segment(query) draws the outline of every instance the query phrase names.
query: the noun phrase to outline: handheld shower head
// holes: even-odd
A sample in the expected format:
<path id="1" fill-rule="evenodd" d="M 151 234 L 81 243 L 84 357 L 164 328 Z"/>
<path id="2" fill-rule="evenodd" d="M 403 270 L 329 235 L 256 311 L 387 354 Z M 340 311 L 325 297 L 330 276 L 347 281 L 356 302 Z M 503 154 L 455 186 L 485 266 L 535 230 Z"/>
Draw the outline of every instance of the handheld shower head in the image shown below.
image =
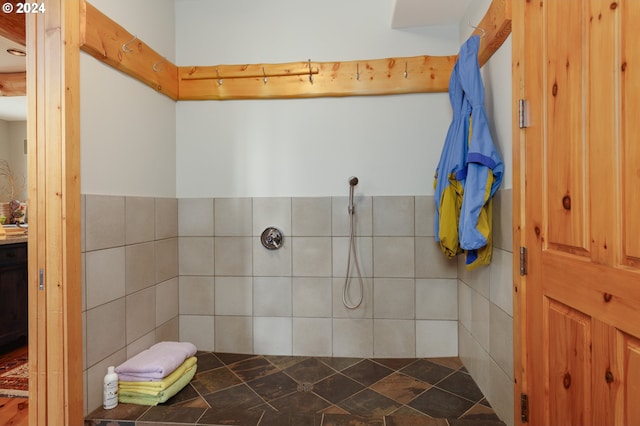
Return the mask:
<path id="1" fill-rule="evenodd" d="M 357 185 L 359 181 L 357 177 L 353 176 L 349 178 L 349 185 L 352 186 L 352 187 Z"/>

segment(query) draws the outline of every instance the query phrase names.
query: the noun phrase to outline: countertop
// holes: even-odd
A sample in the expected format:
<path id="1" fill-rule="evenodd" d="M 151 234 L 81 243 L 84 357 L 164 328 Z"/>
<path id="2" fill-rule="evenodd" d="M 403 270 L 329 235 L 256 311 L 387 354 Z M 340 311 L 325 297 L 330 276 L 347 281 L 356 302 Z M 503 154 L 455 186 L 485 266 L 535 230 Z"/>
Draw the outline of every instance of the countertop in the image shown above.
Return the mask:
<path id="1" fill-rule="evenodd" d="M 28 238 L 27 235 L 10 235 L 12 236 L 0 237 L 0 245 L 13 244 L 27 242 Z"/>

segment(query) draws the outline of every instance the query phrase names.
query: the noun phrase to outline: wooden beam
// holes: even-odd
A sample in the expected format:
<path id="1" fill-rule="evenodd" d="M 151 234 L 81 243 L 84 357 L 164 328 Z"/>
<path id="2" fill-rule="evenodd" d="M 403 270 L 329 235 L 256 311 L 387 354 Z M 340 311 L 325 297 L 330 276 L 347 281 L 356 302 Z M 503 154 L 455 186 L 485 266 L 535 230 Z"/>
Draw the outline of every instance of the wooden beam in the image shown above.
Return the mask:
<path id="1" fill-rule="evenodd" d="M 201 67 L 179 67 L 179 100 L 213 100 L 289 98 L 305 98 L 327 96 L 354 96 L 400 94 L 426 92 L 438 92 L 447 87 L 450 72 L 455 62 L 456 56 L 419 56 L 414 57 L 342 62 L 311 62 L 312 73 L 309 72 L 309 62 L 279 64 L 237 65 L 225 65 Z M 297 70 L 306 67 L 307 73 L 283 75 L 280 70 L 285 69 Z M 219 79 L 215 78 L 216 72 L 221 76 L 234 75 L 239 77 Z M 263 67 L 267 76 L 266 84 L 261 73 Z M 199 76 L 213 76 L 209 80 L 197 78 Z M 314 68 L 318 70 L 317 74 L 313 73 Z M 449 73 L 441 72 L 445 68 Z"/>
<path id="2" fill-rule="evenodd" d="M 131 76 L 174 100 L 177 100 L 178 89 L 177 80 L 177 67 L 142 41 L 105 15 L 89 3 L 83 2 L 85 6 L 83 12 L 81 34 L 81 49 L 101 61 Z"/>
<path id="3" fill-rule="evenodd" d="M 15 4 L 24 2 L 17 0 L 5 0 L 2 4 L 11 4 L 14 11 L 10 13 L 0 12 L 0 36 L 8 39 L 23 46 L 26 46 L 26 31 L 25 29 L 26 25 L 25 18 L 26 14 L 16 13 L 17 8 Z"/>
<path id="4" fill-rule="evenodd" d="M 26 96 L 26 72 L 19 72 L 17 73 L 0 73 L 0 96 Z"/>
<path id="5" fill-rule="evenodd" d="M 299 98 L 342 96 L 384 95 L 448 91 L 448 81 L 458 55 L 440 56 L 422 56 L 358 60 L 343 62 L 313 62 L 309 61 L 289 63 L 198 66 L 186 66 L 178 67 L 163 58 L 140 40 L 89 4 L 86 4 L 81 47 L 85 52 L 141 81 L 175 100 L 213 100 Z M 483 33 L 478 57 L 481 67 L 498 50 L 511 32 L 511 0 L 493 0 L 486 14 L 478 24 L 477 34 Z"/>

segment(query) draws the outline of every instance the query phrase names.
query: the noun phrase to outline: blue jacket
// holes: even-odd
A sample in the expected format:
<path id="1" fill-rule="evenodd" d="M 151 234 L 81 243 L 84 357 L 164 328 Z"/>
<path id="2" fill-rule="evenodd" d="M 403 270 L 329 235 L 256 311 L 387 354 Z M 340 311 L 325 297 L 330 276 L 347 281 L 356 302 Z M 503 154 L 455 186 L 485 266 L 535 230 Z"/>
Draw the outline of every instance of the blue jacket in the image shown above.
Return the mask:
<path id="1" fill-rule="evenodd" d="M 480 264 L 488 264 L 491 258 L 491 231 L 492 211 L 491 200 L 502 181 L 504 170 L 504 163 L 493 142 L 489 128 L 484 103 L 484 90 L 478 60 L 480 37 L 473 35 L 461 46 L 460 53 L 451 76 L 449 88 L 450 99 L 453 110 L 453 119 L 446 138 L 440 162 L 436 171 L 435 200 L 437 204 L 435 226 L 436 239 L 447 256 L 451 258 L 452 248 L 459 252 L 466 249 L 467 253 L 466 265 L 470 269 Z M 457 231 L 457 245 L 451 241 L 454 237 L 451 231 L 454 227 Z M 456 193 L 456 197 L 451 196 L 452 191 Z"/>

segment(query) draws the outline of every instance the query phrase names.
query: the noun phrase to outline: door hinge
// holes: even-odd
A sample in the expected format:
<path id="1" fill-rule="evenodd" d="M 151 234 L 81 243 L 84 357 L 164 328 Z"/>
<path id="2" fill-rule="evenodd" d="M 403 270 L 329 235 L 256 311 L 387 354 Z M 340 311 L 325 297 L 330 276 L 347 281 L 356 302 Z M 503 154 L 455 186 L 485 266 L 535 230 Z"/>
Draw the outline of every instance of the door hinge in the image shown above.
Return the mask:
<path id="1" fill-rule="evenodd" d="M 521 393 L 521 421 L 522 423 L 526 423 L 528 422 L 529 410 L 528 395 L 524 393 Z"/>
<path id="2" fill-rule="evenodd" d="M 528 252 L 526 247 L 520 247 L 519 258 L 519 262 L 520 268 L 519 266 L 520 271 L 519 272 L 521 276 L 527 275 L 528 269 Z"/>
<path id="3" fill-rule="evenodd" d="M 519 99 L 519 128 L 526 128 L 529 126 L 528 101 L 527 101 L 523 99 Z"/>
<path id="4" fill-rule="evenodd" d="M 44 271 L 41 267 L 41 269 L 39 269 L 39 290 L 44 290 Z"/>

